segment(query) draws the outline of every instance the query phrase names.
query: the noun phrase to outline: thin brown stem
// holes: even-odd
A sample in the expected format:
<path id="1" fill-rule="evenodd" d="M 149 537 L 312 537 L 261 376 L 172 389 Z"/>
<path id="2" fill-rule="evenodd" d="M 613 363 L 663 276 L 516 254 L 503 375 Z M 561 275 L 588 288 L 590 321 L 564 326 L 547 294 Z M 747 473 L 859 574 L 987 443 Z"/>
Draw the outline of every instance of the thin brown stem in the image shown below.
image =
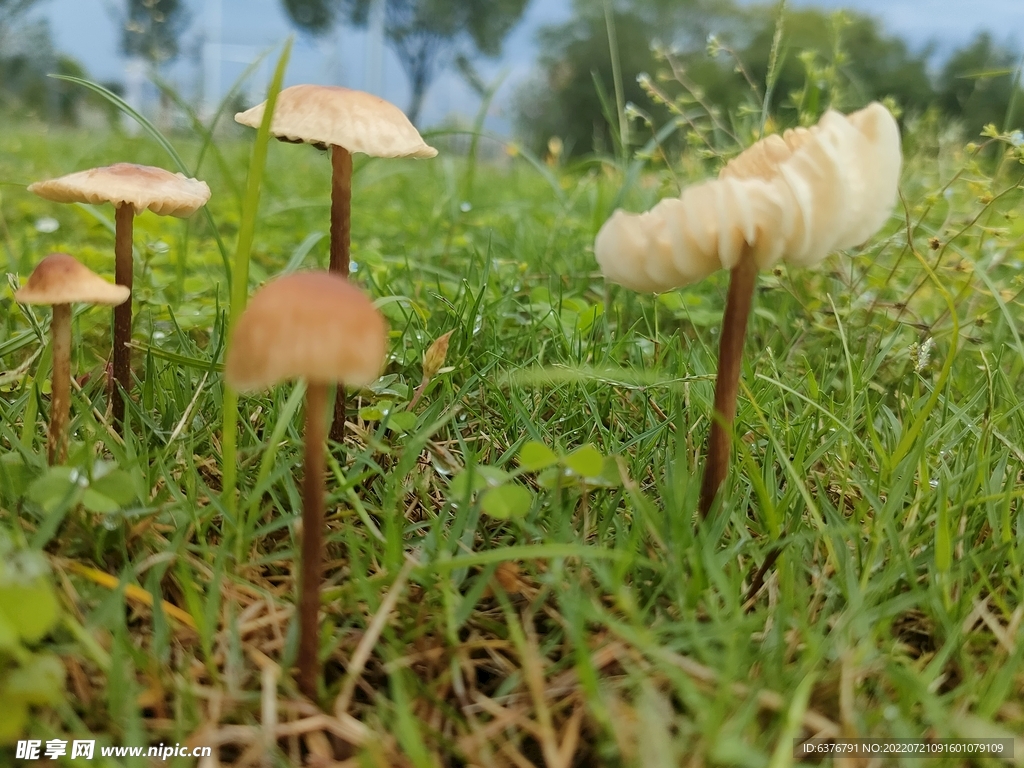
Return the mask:
<path id="1" fill-rule="evenodd" d="M 349 274 L 350 258 L 352 172 L 352 154 L 342 147 L 333 144 L 330 150 L 332 167 L 331 219 L 330 224 L 330 252 L 329 271 L 347 278 Z M 344 438 L 346 400 L 343 387 L 338 386 L 330 432 L 331 439 L 337 442 L 343 442 Z"/>
<path id="2" fill-rule="evenodd" d="M 412 411 L 422 396 L 431 379 L 427 376 L 423 376 L 420 383 L 414 391 L 413 397 L 405 410 Z"/>
<path id="3" fill-rule="evenodd" d="M 761 566 L 760 566 L 751 579 L 750 586 L 744 600 L 744 605 L 748 605 L 748 612 L 753 606 L 752 601 L 755 599 L 763 586 L 767 575 L 769 571 L 775 564 L 782 552 L 785 534 L 782 534 L 775 544 L 774 548 L 770 550 Z"/>
<path id="4" fill-rule="evenodd" d="M 325 467 L 328 384 L 310 382 L 307 387 L 305 425 L 305 464 L 303 486 L 302 562 L 301 569 L 299 616 L 299 647 L 298 658 L 300 691 L 313 701 L 317 701 L 319 670 L 319 625 L 320 589 L 322 570 L 325 497 Z"/>
<path id="5" fill-rule="evenodd" d="M 332 146 L 330 151 L 332 167 L 331 219 L 330 226 L 330 255 L 329 270 L 345 277 L 349 275 L 351 222 L 352 154 L 341 146 Z"/>
<path id="6" fill-rule="evenodd" d="M 51 385 L 51 409 L 48 436 L 48 459 L 50 466 L 63 463 L 67 454 L 67 426 L 69 421 L 71 372 L 70 367 L 71 339 L 71 304 L 53 305 L 51 325 L 53 363 Z"/>
<path id="7" fill-rule="evenodd" d="M 132 330 L 132 296 L 128 300 L 114 307 L 113 313 L 114 321 L 113 344 L 113 380 L 110 387 L 113 425 L 120 435 L 123 430 L 123 424 L 126 406 L 125 400 L 129 395 L 131 387 L 131 351 L 129 346 Z M 133 284 L 133 227 L 134 209 L 131 204 L 125 203 L 116 208 L 115 221 L 115 282 L 119 285 L 127 286 L 131 291 Z"/>
<path id="8" fill-rule="evenodd" d="M 742 365 L 742 354 L 757 272 L 757 264 L 745 248 L 738 263 L 732 270 L 720 341 L 718 372 L 716 381 L 714 411 L 709 440 L 706 468 L 701 488 L 699 509 L 703 518 L 707 518 L 718 491 L 727 476 L 730 462 L 732 429 L 736 412 L 739 381 Z"/>

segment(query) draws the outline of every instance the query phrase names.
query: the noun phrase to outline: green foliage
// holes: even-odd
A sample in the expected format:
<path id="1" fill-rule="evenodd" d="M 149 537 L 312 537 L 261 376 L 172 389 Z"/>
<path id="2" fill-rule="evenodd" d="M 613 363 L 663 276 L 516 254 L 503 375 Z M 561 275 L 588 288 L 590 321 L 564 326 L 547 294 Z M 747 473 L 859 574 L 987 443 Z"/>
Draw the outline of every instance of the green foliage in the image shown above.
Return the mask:
<path id="1" fill-rule="evenodd" d="M 0 114 L 22 113 L 64 123 L 74 123 L 82 96 L 77 90 L 47 79 L 46 75 L 53 72 L 74 76 L 84 75 L 84 71 L 75 60 L 56 51 L 47 22 L 26 15 L 39 0 L 0 0 Z"/>
<path id="2" fill-rule="evenodd" d="M 946 62 L 939 77 L 938 90 L 938 103 L 946 114 L 958 116 L 964 123 L 969 136 L 977 136 L 985 125 L 994 124 L 1004 129 L 1024 127 L 1024 93 L 1018 68 L 1022 60 L 1020 54 L 997 45 L 989 33 L 979 33 L 972 43 L 954 52 Z"/>
<path id="3" fill-rule="evenodd" d="M 578 2 L 575 17 L 563 24 L 541 29 L 539 33 L 541 79 L 528 85 L 517 95 L 517 129 L 532 150 L 543 153 L 550 136 L 558 136 L 564 141 L 566 154 L 613 151 L 614 143 L 611 131 L 618 129 L 613 115 L 609 113 L 600 93 L 611 94 L 616 91 L 606 17 L 600 2 Z M 663 14 L 646 14 L 633 5 L 624 8 L 615 7 L 613 20 L 621 71 L 621 88 L 624 102 L 652 107 L 637 79 L 641 73 L 655 71 L 657 63 L 651 48 L 652 33 L 656 29 L 674 34 Z M 665 108 L 654 108 L 654 121 L 662 125 L 669 117 Z M 695 3 L 684 3 L 697 14 Z"/>
<path id="4" fill-rule="evenodd" d="M 792 110 L 806 106 L 807 87 L 817 86 L 828 92 L 814 113 L 814 121 L 827 106 L 846 112 L 858 108 L 871 101 L 891 97 L 903 110 L 919 113 L 935 102 L 935 92 L 928 73 L 930 50 L 913 52 L 904 40 L 885 32 L 876 18 L 846 11 L 829 15 L 817 9 L 790 9 L 785 14 L 783 43 L 771 110 L 785 123 L 796 123 Z M 756 83 L 765 83 L 774 33 L 775 15 L 768 7 L 749 12 L 750 38 L 737 52 Z"/>
<path id="5" fill-rule="evenodd" d="M 0 529 L 0 700 L 5 711 L 0 719 L 0 747 L 11 744 L 23 735 L 31 708 L 57 704 L 64 700 L 64 668 L 57 656 L 35 647 L 56 625 L 59 615 L 59 606 L 51 584 L 46 561 L 40 553 L 27 550 L 15 551 L 6 534 Z"/>
<path id="6" fill-rule="evenodd" d="M 657 129 L 676 119 L 696 130 L 661 143 L 661 149 L 699 146 L 705 141 L 720 149 L 728 131 L 740 132 L 743 114 L 761 110 L 767 93 L 767 113 L 779 127 L 813 123 L 827 107 L 850 111 L 874 100 L 888 99 L 900 113 L 921 114 L 934 106 L 946 117 L 960 119 L 969 135 L 976 135 L 985 123 L 1017 128 L 1024 117 L 1024 95 L 1017 70 L 1017 55 L 995 45 L 986 33 L 950 55 L 937 79 L 929 74 L 933 51 L 929 46 L 915 52 L 903 39 L 886 32 L 876 18 L 850 11 L 828 13 L 814 8 L 784 9 L 767 5 L 739 8 L 726 4 L 705 4 L 695 0 L 672 7 L 656 0 L 621 0 L 615 4 L 614 27 L 621 64 L 620 85 L 636 122 L 634 146 L 643 145 Z M 578 0 L 572 20 L 539 30 L 541 75 L 517 94 L 517 129 L 531 149 L 541 153 L 551 136 L 561 137 L 568 154 L 604 153 L 613 148 L 617 122 L 602 94 L 613 94 L 616 84 L 609 49 L 609 25 L 598 0 Z M 767 86 L 773 51 L 778 60 L 770 90 Z M 700 136 L 709 116 L 715 137 Z"/>

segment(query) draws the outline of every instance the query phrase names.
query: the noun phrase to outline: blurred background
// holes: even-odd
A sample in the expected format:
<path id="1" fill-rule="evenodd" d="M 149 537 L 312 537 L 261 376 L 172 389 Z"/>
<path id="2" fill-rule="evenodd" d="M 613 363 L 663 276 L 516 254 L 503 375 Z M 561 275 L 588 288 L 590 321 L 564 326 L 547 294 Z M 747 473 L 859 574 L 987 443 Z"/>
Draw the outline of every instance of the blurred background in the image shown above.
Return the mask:
<path id="1" fill-rule="evenodd" d="M 117 115 L 81 86 L 48 78 L 49 72 L 84 77 L 102 83 L 165 128 L 188 124 L 168 93 L 176 94 L 206 117 L 247 70 L 252 69 L 233 97 L 232 110 L 261 101 L 275 56 L 265 54 L 293 31 L 297 39 L 286 81 L 345 85 L 374 92 L 402 107 L 420 128 L 464 126 L 486 105 L 485 127 L 541 152 L 553 145 L 566 157 L 610 149 L 617 139 L 608 103 L 623 105 L 640 143 L 667 119 L 676 95 L 659 94 L 657 72 L 669 69 L 674 84 L 683 83 L 687 98 L 730 114 L 764 89 L 780 4 L 681 0 L 0 0 L 0 120 L 16 117 L 87 125 L 118 122 Z M 777 81 L 770 88 L 773 114 L 796 121 L 819 80 L 835 106 L 850 110 L 874 98 L 887 98 L 903 113 L 949 119 L 970 139 L 989 124 L 1008 131 L 1024 123 L 1020 36 L 1024 29 L 1024 3 L 1016 0 L 825 0 L 815 3 L 802 0 L 786 7 Z"/>

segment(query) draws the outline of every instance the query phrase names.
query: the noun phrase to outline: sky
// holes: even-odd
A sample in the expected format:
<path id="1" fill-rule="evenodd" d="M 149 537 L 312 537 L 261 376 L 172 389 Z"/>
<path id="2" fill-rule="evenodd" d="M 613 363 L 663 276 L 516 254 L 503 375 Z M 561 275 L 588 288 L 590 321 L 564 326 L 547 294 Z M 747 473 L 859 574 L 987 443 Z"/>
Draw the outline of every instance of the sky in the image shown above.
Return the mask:
<path id="1" fill-rule="evenodd" d="M 278 0 L 221 0 L 221 58 L 202 43 L 211 38 L 213 0 L 187 0 L 191 24 L 182 42 L 183 54 L 168 74 L 185 96 L 200 100 L 205 80 L 209 90 L 222 93 L 258 54 L 281 42 L 292 30 Z M 794 6 L 847 7 L 879 17 L 887 29 L 903 36 L 917 47 L 935 41 L 940 55 L 967 41 L 982 28 L 992 31 L 998 40 L 1024 42 L 1024 0 L 789 0 Z M 308 82 L 343 85 L 370 90 L 404 108 L 409 102 L 409 89 L 397 59 L 384 49 L 378 87 L 373 89 L 373 66 L 368 64 L 367 33 L 341 27 L 334 35 L 320 39 L 297 36 L 285 84 Z M 48 19 L 58 48 L 79 60 L 96 81 L 125 81 L 125 62 L 119 53 L 119 33 L 116 17 L 121 0 L 43 0 L 35 14 Z M 512 100 L 516 87 L 530 77 L 537 53 L 535 34 L 540 27 L 569 19 L 572 0 L 531 0 L 523 19 L 506 40 L 500 60 L 482 60 L 478 66 L 485 82 L 505 76 L 488 118 L 488 127 L 505 133 L 509 129 Z M 426 127 L 452 116 L 473 117 L 480 101 L 456 73 L 446 73 L 437 78 L 429 90 L 420 123 Z M 250 84 L 250 100 L 260 100 L 273 64 L 268 60 Z M 210 64 L 220 58 L 219 68 Z"/>

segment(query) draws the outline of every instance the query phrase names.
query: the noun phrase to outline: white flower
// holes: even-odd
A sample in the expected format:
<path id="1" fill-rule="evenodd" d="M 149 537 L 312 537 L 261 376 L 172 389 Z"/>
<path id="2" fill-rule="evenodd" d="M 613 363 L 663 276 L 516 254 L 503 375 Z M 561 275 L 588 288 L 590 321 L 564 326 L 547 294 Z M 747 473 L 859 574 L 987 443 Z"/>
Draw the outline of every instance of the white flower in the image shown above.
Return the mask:
<path id="1" fill-rule="evenodd" d="M 53 233 L 58 230 L 60 226 L 59 221 L 51 217 L 41 217 L 35 221 L 34 226 L 37 232 L 45 234 Z"/>

